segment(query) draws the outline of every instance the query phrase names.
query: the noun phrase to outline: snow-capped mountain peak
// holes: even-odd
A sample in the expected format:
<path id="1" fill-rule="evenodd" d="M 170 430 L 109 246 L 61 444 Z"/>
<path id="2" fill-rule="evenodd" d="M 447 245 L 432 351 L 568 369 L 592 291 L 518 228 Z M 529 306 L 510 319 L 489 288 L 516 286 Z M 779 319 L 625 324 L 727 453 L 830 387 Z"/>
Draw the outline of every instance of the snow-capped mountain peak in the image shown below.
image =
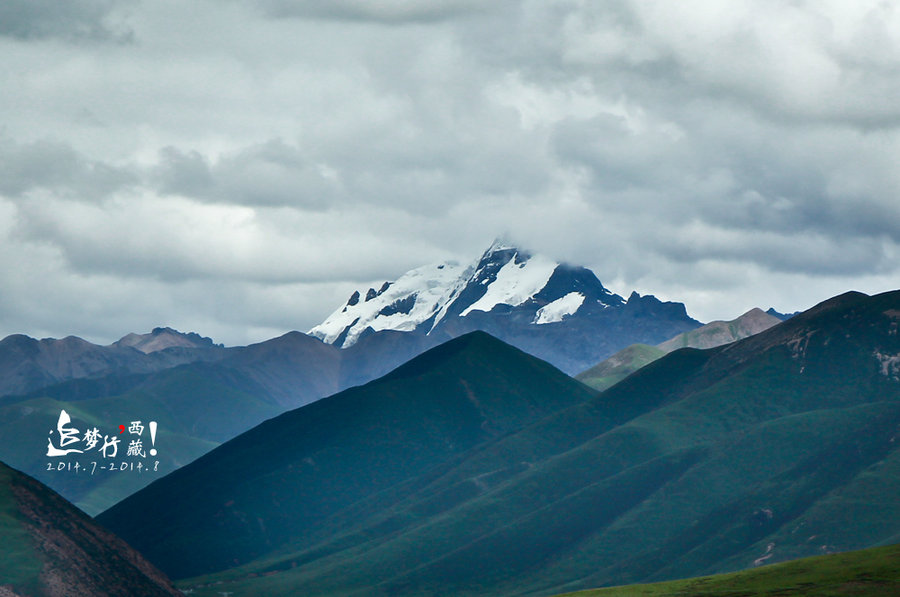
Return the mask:
<path id="1" fill-rule="evenodd" d="M 505 304 L 515 307 L 534 297 L 546 285 L 559 263 L 542 256 L 532 257 L 512 248 L 502 250 L 512 253 L 505 261 L 492 259 L 502 252 L 485 253 L 479 265 L 485 264 L 474 273 L 473 281 L 487 289 L 482 296 L 463 310 L 459 315 L 464 316 L 474 310 L 478 310 L 488 312 L 498 304 Z"/>
<path id="2" fill-rule="evenodd" d="M 453 261 L 432 264 L 411 270 L 393 282 L 385 282 L 378 291 L 371 288 L 363 292 L 355 291 L 346 304 L 334 312 L 322 323 L 311 329 L 309 333 L 328 343 L 346 347 L 355 343 L 361 333 L 370 327 L 376 331 L 387 329 L 410 332 L 435 315 L 452 295 L 466 269 L 458 263 Z"/>
<path id="3" fill-rule="evenodd" d="M 581 306 L 585 300 L 585 296 L 578 292 L 570 292 L 564 296 L 538 309 L 533 323 L 538 324 L 544 324 L 557 322 L 562 320 L 566 316 L 574 314 Z"/>
<path id="4" fill-rule="evenodd" d="M 418 331 L 427 334 L 459 317 L 469 317 L 477 313 L 520 313 L 531 324 L 547 324 L 560 322 L 588 306 L 593 309 L 624 305 L 623 299 L 605 289 L 592 273 L 584 268 L 563 265 L 542 255 L 533 255 L 498 239 L 476 260 L 466 267 L 455 262 L 438 263 L 411 270 L 392 283 L 386 282 L 380 288 L 354 292 L 346 304 L 308 332 L 324 341 L 344 348 L 353 345 L 368 328 L 374 330 Z"/>

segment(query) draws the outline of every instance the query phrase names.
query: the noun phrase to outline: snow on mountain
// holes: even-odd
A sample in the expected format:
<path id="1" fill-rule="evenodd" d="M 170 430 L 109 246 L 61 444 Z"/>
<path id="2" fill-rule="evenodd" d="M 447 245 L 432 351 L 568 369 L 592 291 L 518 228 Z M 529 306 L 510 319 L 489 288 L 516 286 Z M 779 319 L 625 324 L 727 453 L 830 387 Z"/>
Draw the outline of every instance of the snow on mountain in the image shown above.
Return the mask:
<path id="1" fill-rule="evenodd" d="M 546 324 L 559 322 L 590 303 L 592 309 L 624 305 L 623 299 L 604 288 L 588 269 L 564 265 L 540 255 L 532 255 L 513 246 L 496 241 L 476 260 L 467 267 L 454 262 L 434 264 L 411 270 L 392 283 L 386 281 L 380 289 L 354 292 L 346 304 L 308 332 L 324 341 L 345 348 L 351 346 L 370 328 L 375 332 L 383 330 L 416 331 L 428 334 L 451 319 L 464 318 L 478 312 L 482 313 L 507 312 L 514 310 L 532 324 Z"/>
<path id="2" fill-rule="evenodd" d="M 358 291 L 353 294 L 345 305 L 333 313 L 322 323 L 311 329 L 308 333 L 326 342 L 346 347 L 355 343 L 361 333 L 369 327 L 376 331 L 388 329 L 403 331 L 411 331 L 433 316 L 452 299 L 459 287 L 465 282 L 467 269 L 456 262 L 445 262 L 425 266 L 411 270 L 394 282 L 385 282 L 377 292 L 371 287 L 364 296 Z"/>
<path id="3" fill-rule="evenodd" d="M 564 317 L 574 314 L 581 306 L 586 298 L 583 294 L 576 292 L 572 292 L 538 309 L 534 322 L 536 324 L 544 324 L 562 321 Z"/>
<path id="4" fill-rule="evenodd" d="M 472 264 L 439 263 L 414 269 L 392 282 L 354 292 L 346 303 L 308 333 L 338 348 L 351 348 L 354 358 L 376 363 L 383 353 L 413 355 L 444 341 L 477 330 L 484 331 L 569 373 L 581 372 L 632 343 L 654 344 L 701 325 L 688 316 L 683 304 L 632 293 L 628 300 L 608 290 L 591 270 L 574 264 L 562 264 L 502 242 L 495 242 Z"/>
<path id="5" fill-rule="evenodd" d="M 494 281 L 487 286 L 487 290 L 483 296 L 460 313 L 462 317 L 474 310 L 489 312 L 494 307 L 500 304 L 506 304 L 514 307 L 518 306 L 532 298 L 545 287 L 551 276 L 559 264 L 542 256 L 537 256 L 521 260 L 514 258 L 507 261 L 497 273 Z M 488 282 L 486 278 L 483 283 Z"/>

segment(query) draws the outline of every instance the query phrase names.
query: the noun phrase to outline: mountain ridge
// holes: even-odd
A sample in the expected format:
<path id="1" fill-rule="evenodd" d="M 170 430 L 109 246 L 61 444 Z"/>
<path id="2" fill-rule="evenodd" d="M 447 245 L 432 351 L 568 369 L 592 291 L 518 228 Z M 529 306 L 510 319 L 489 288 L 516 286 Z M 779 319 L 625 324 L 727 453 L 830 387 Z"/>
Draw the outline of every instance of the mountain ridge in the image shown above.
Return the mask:
<path id="1" fill-rule="evenodd" d="M 130 346 L 146 354 L 175 347 L 186 348 L 209 348 L 215 346 L 223 348 L 221 344 L 217 345 L 209 338 L 193 332 L 184 333 L 169 327 L 155 327 L 150 333 L 144 334 L 129 333 L 115 342 L 110 346 Z"/>
<path id="2" fill-rule="evenodd" d="M 221 568 L 240 555 L 227 550 L 243 544 L 256 551 L 285 540 L 281 534 L 292 527 L 314 529 L 321 519 L 377 490 L 391 487 L 493 437 L 501 437 L 556 408 L 589 399 L 594 393 L 550 366 L 481 332 L 473 332 L 431 349 L 383 377 L 281 415 L 241 435 L 101 514 L 97 520 L 130 538 L 153 559 L 163 558 L 170 565 L 188 561 L 183 553 L 176 556 L 165 529 L 185 516 L 195 518 L 194 527 L 216 530 L 218 523 L 194 516 L 188 508 L 170 519 L 165 506 L 167 488 L 176 483 L 199 484 L 222 497 L 224 522 L 232 534 L 217 540 L 218 548 L 205 565 Z M 240 512 L 261 512 L 252 493 L 261 482 L 278 494 L 295 496 L 298 501 L 270 513 L 263 526 L 243 524 Z M 137 532 L 146 516 L 157 516 L 154 533 Z M 137 503 L 147 510 L 137 521 L 127 511 Z M 282 441 L 292 449 L 273 454 L 268 447 Z M 222 469 L 215 463 L 235 457 L 242 463 Z M 181 568 L 180 575 L 203 572 L 203 568 Z M 342 490 L 315 489 L 318 478 L 323 483 Z"/>
<path id="3" fill-rule="evenodd" d="M 92 343 L 76 336 L 69 336 L 59 339 L 51 338 L 37 339 L 21 334 L 12 334 L 0 340 L 0 396 L 23 395 L 45 387 L 75 379 L 95 378 L 115 374 L 138 374 L 149 373 L 197 361 L 215 361 L 227 354 L 227 349 L 195 333 L 183 334 L 169 328 L 155 328 L 159 332 L 142 335 L 130 334 L 116 342 L 105 346 Z"/>
<path id="4" fill-rule="evenodd" d="M 529 423 L 458 452 L 436 466 L 358 496 L 299 535 L 290 532 L 277 549 L 237 558 L 242 565 L 185 582 L 185 586 L 222 588 L 259 594 L 456 595 L 547 595 L 573 589 L 654 580 L 746 568 L 761 558 L 772 561 L 870 546 L 900 535 L 900 511 L 894 498 L 900 489 L 900 449 L 891 440 L 900 424 L 900 291 L 869 297 L 854 292 L 835 297 L 786 322 L 735 343 L 706 350 L 681 348 L 644 367 L 609 390 L 552 410 Z M 205 504 L 199 488 L 209 486 L 201 470 L 232 471 L 241 446 L 234 443 L 171 476 L 116 507 L 121 522 L 176 495 L 196 496 L 165 506 L 188 517 L 165 532 L 197 528 L 199 520 L 215 521 L 223 505 Z M 298 494 L 253 482 L 246 485 L 256 513 L 277 511 Z M 190 574 L 186 558 L 211 571 L 199 553 L 192 552 L 161 566 L 178 578 Z M 430 416 L 394 422 L 390 429 L 421 429 L 434 425 Z M 255 435 L 274 438 L 280 423 L 274 420 Z M 427 383 L 413 389 L 423 398 L 442 385 Z M 342 484 L 324 483 L 333 495 L 343 495 Z M 364 394 L 379 385 L 375 382 L 354 390 Z M 302 450 L 291 459 L 319 458 Z M 129 532 L 143 538 L 147 529 L 135 527 Z M 310 501 L 300 498 L 294 507 L 306 509 Z M 308 490 L 313 478 L 295 481 Z M 220 545 L 209 535 L 202 545 Z"/>
<path id="5" fill-rule="evenodd" d="M 740 340 L 768 329 L 784 321 L 764 312 L 757 307 L 730 321 L 714 321 L 689 331 L 680 334 L 655 346 L 643 344 L 634 344 L 625 348 L 594 366 L 576 375 L 575 378 L 599 390 L 606 389 L 647 364 L 679 348 L 712 348 Z"/>
<path id="6" fill-rule="evenodd" d="M 358 289 L 353 293 L 348 302 L 307 333 L 343 348 L 352 346 L 367 328 L 377 331 L 388 329 L 400 331 L 417 331 L 428 334 L 436 330 L 444 318 L 463 317 L 474 311 L 489 312 L 496 308 L 514 308 L 533 302 L 532 323 L 539 325 L 537 311 L 575 292 L 582 297 L 572 312 L 562 311 L 547 315 L 542 323 L 560 321 L 587 304 L 595 302 L 605 306 L 622 306 L 626 301 L 605 288 L 590 270 L 558 263 L 540 255 L 533 255 L 504 242 L 496 241 L 477 259 L 465 267 L 454 261 L 437 263 L 410 270 L 393 282 L 386 282 L 377 290 L 369 288 L 364 297 Z"/>

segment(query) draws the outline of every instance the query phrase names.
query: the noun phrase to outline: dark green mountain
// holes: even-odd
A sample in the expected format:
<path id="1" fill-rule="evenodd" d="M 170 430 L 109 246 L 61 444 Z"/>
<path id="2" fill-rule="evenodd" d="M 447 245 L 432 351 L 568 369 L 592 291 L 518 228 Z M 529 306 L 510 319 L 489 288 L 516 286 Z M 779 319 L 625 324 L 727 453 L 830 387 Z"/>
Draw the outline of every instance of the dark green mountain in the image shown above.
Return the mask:
<path id="1" fill-rule="evenodd" d="M 92 520 L 53 491 L 31 478 L 0 463 L 0 576 L 0 595 L 11 597 L 88 595 L 105 596 L 170 596 L 181 595 L 166 577 L 120 539 L 95 524 Z"/>
<path id="2" fill-rule="evenodd" d="M 232 568 L 187 582 L 200 595 L 226 590 L 259 595 L 542 595 L 579 589 L 692 576 L 734 570 L 811 555 L 863 548 L 900 539 L 900 338 L 900 291 L 871 297 L 856 293 L 842 295 L 746 340 L 709 350 L 681 349 L 655 361 L 595 398 L 550 368 L 481 335 L 446 344 L 383 379 L 271 420 L 126 500 L 97 518 L 137 545 L 164 570 L 178 578 Z"/>
<path id="3" fill-rule="evenodd" d="M 267 421 L 105 512 L 98 520 L 135 541 L 143 553 L 181 577 L 220 570 L 266 554 L 297 537 L 319 533 L 331 517 L 381 492 L 398 491 L 398 484 L 415 479 L 424 482 L 464 454 L 517 431 L 552 412 L 591 398 L 593 392 L 550 366 L 479 331 L 451 341 L 416 358 L 375 382 L 351 389 Z"/>
<path id="4" fill-rule="evenodd" d="M 98 513 L 169 472 L 270 417 L 377 378 L 427 350 L 473 330 L 488 331 L 533 354 L 540 355 L 572 371 L 635 340 L 654 341 L 697 326 L 680 303 L 663 303 L 651 296 L 632 295 L 627 302 L 610 292 L 585 268 L 554 265 L 543 289 L 521 308 L 502 305 L 462 317 L 463 308 L 480 300 L 504 267 L 503 279 L 515 278 L 530 257 L 514 248 L 486 252 L 465 292 L 442 320 L 442 330 L 432 330 L 438 311 L 422 307 L 430 282 L 377 309 L 379 317 L 392 317 L 390 328 L 415 305 L 429 314 L 431 324 L 410 321 L 393 330 L 361 323 L 350 343 L 325 335 L 334 344 L 297 332 L 245 347 L 225 348 L 200 335 L 159 327 L 146 334 L 130 334 L 105 347 L 75 337 L 39 340 L 16 334 L 0 341 L 0 438 L 17 436 L 15 440 L 0 441 L 0 458 L 58 491 L 89 514 Z M 45 441 L 64 409 L 78 428 L 114 433 L 119 425 L 136 420 L 158 422 L 162 441 L 159 459 L 144 462 L 155 474 L 81 475 L 58 474 L 55 465 L 103 466 L 102 459 L 47 459 Z M 359 318 L 346 309 L 371 310 L 379 293 L 372 289 L 362 298 L 359 294 L 337 313 L 355 326 Z M 398 287 L 386 282 L 380 298 L 392 294 Z M 567 312 L 575 307 L 580 316 Z"/>

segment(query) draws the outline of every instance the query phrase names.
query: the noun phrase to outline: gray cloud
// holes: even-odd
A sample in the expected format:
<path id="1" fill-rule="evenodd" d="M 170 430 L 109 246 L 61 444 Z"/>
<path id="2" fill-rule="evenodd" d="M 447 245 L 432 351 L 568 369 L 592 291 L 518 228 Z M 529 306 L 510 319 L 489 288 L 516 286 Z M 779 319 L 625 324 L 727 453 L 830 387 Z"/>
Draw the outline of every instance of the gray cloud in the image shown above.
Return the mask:
<path id="1" fill-rule="evenodd" d="M 213 162 L 196 151 L 183 152 L 173 147 L 163 148 L 160 152 L 158 165 L 151 174 L 162 193 L 180 195 L 201 200 L 252 206 L 290 206 L 311 209 L 325 209 L 340 200 L 340 183 L 327 166 L 314 163 L 298 149 L 279 139 L 274 139 L 264 143 L 230 153 Z"/>
<path id="2" fill-rule="evenodd" d="M 17 197 L 37 189 L 48 190 L 66 196 L 83 200 L 97 200 L 136 182 L 136 175 L 128 169 L 87 159 L 65 143 L 49 140 L 42 140 L 21 144 L 0 135 L 0 194 Z"/>
<path id="3" fill-rule="evenodd" d="M 66 2 L 64 23 L 47 14 L 50 3 L 6 3 L 0 42 L 17 60 L 0 74 L 0 111 L 7 115 L 0 147 L 0 270 L 4 283 L 0 322 L 6 331 L 76 332 L 67 321 L 82 321 L 97 337 L 170 322 L 232 342 L 317 323 L 356 285 L 396 277 L 410 267 L 443 258 L 471 259 L 500 233 L 557 258 L 590 265 L 613 291 L 650 293 L 685 302 L 700 319 L 729 318 L 756 304 L 794 311 L 850 288 L 873 292 L 896 286 L 900 240 L 899 106 L 900 13 L 888 3 L 783 3 L 776 0 L 679 3 L 546 1 L 476 3 L 236 1 L 196 0 L 189 19 L 165 3 L 128 3 L 128 21 L 140 44 L 22 43 L 25 39 L 110 39 L 124 15 L 118 3 Z M 66 306 L 66 293 L 117 314 L 101 327 L 91 309 Z M 44 279 L 58 279 L 63 290 L 50 292 Z"/>
<path id="4" fill-rule="evenodd" d="M 132 32 L 120 23 L 113 22 L 110 15 L 119 3 L 117 0 L 69 0 L 62 2 L 51 0 L 5 0 L 0 5 L 0 35 L 24 40 L 52 38 L 59 38 L 70 41 L 83 40 L 125 42 L 132 41 Z"/>
<path id="5" fill-rule="evenodd" d="M 484 3 L 474 0 L 448 0 L 434 3 L 405 0 L 385 0 L 375 3 L 362 0 L 336 0 L 324 3 L 313 0 L 255 0 L 254 4 L 260 8 L 266 15 L 277 18 L 314 18 L 366 22 L 377 22 L 389 24 L 412 23 L 430 23 L 442 21 L 454 17 L 480 12 L 486 10 Z"/>

